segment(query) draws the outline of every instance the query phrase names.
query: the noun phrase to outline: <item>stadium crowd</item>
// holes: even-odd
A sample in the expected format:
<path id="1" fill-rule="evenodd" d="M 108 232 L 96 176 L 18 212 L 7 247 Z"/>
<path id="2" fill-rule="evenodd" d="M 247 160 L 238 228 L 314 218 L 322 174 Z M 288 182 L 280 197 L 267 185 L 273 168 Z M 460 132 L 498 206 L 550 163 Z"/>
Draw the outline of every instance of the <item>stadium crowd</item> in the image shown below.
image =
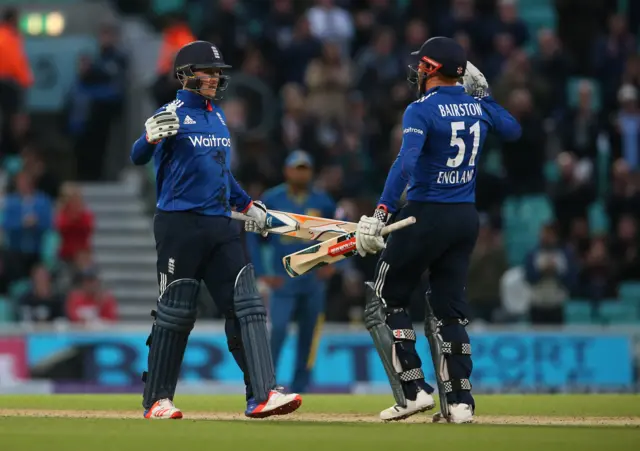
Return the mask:
<path id="1" fill-rule="evenodd" d="M 113 2 L 125 13 L 146 16 L 163 38 L 155 82 L 149 86 L 149 95 L 158 106 L 173 98 L 176 82 L 171 73 L 172 56 L 182 44 L 198 38 L 216 43 L 234 69 L 231 90 L 222 102 L 233 137 L 234 174 L 257 199 L 264 190 L 281 182 L 283 161 L 292 150 L 304 149 L 314 157 L 315 183 L 335 199 L 341 212 L 352 221 L 371 212 L 402 140 L 401 115 L 415 94 L 405 80 L 410 54 L 432 35 L 452 36 L 466 48 L 470 60 L 487 75 L 494 97 L 522 122 L 523 136 L 517 143 L 487 142 L 478 175 L 478 208 L 484 215 L 469 277 L 468 295 L 477 317 L 488 321 L 513 321 L 521 317 L 503 306 L 504 275 L 512 270 L 512 288 L 527 287 L 530 298 L 525 316 L 534 323 L 564 323 L 567 302 L 578 297 L 593 304 L 618 302 L 620 284 L 640 280 L 640 176 L 640 59 L 638 38 L 640 11 L 636 4 L 604 0 L 401 0 L 236 1 L 185 0 L 182 10 L 159 15 L 146 1 Z M 90 257 L 92 220 L 74 186 L 57 182 L 28 138 L 8 140 L 4 131 L 0 153 L 21 155 L 22 169 L 7 173 L 4 206 L 1 288 L 6 294 L 10 284 L 32 273 L 34 289 L 20 297 L 20 310 L 33 318 L 45 298 L 63 306 L 54 293 L 81 287 L 67 301 L 67 315 L 74 320 L 82 317 L 82 305 L 107 305 L 91 312 L 109 320 L 118 316 L 113 298 L 91 304 L 97 276 Z M 117 62 L 117 75 L 100 72 L 100 61 L 81 61 L 78 88 L 70 98 L 88 109 L 84 117 L 69 117 L 68 132 L 75 137 L 80 179 L 100 180 L 100 152 L 85 151 L 103 141 L 91 124 L 117 117 L 126 67 L 126 53 L 117 48 L 114 30 L 103 30 L 101 61 Z M 362 282 L 372 276 L 375 258 L 354 258 L 350 266 L 333 277 L 327 300 L 327 321 L 360 321 L 364 304 Z M 56 283 L 52 285 L 50 269 L 41 265 L 46 231 L 57 229 L 62 240 L 56 266 Z M 23 111 L 15 112 L 1 102 L 4 130 L 8 113 L 16 117 L 9 127 L 18 136 L 36 132 Z M 106 77 L 114 89 L 107 94 L 98 92 Z M 19 253 L 23 268 L 8 264 Z M 420 322 L 423 313 L 418 307 L 411 314 Z M 9 214 L 11 207 L 24 213 Z"/>

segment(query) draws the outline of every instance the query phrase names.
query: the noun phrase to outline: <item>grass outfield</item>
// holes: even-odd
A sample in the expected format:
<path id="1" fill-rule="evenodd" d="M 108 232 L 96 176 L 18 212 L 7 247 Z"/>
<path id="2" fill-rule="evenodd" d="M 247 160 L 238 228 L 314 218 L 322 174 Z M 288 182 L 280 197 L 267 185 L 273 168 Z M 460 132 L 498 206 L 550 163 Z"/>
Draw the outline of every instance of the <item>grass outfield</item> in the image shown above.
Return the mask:
<path id="1" fill-rule="evenodd" d="M 640 395 L 567 395 L 477 396 L 479 424 L 465 425 L 431 424 L 427 414 L 413 416 L 410 422 L 385 424 L 376 421 L 378 412 L 392 403 L 392 396 L 306 395 L 301 409 L 292 416 L 281 418 L 299 421 L 243 420 L 244 401 L 240 396 L 178 396 L 175 401 L 185 413 L 185 421 L 146 421 L 141 418 L 140 396 L 122 395 L 54 395 L 20 396 L 0 395 L 0 451 L 119 451 L 138 450 L 149 445 L 178 451 L 203 449 L 222 450 L 268 450 L 341 451 L 407 449 L 441 448 L 480 451 L 559 451 L 574 446 L 581 450 L 601 450 L 606 447 L 620 451 L 640 449 Z M 527 424 L 580 424 L 585 426 L 531 426 Z M 627 424 L 633 427 L 610 426 L 615 424 Z M 201 418 L 218 421 L 195 421 Z"/>

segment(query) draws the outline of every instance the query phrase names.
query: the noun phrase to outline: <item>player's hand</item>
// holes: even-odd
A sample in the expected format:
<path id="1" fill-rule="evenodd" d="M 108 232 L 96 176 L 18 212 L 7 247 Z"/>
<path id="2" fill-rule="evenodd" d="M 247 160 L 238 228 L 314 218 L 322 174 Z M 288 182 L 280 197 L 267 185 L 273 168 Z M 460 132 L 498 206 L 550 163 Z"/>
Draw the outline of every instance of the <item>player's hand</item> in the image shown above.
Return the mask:
<path id="1" fill-rule="evenodd" d="M 466 67 L 465 73 L 462 78 L 463 80 L 463 85 L 467 94 L 477 97 L 484 97 L 488 95 L 489 87 L 487 80 L 481 71 L 474 65 L 468 61 Z"/>
<path id="2" fill-rule="evenodd" d="M 380 251 L 385 248 L 385 244 L 381 234 L 381 232 L 385 224 L 378 218 L 374 216 L 370 217 L 363 215 L 357 225 L 356 234 L 356 248 L 358 253 L 361 257 L 365 257 L 368 254 L 376 254 Z"/>
<path id="3" fill-rule="evenodd" d="M 251 205 L 245 214 L 253 219 L 245 222 L 245 230 L 248 232 L 253 232 L 260 233 L 264 237 L 268 236 L 268 231 L 265 230 L 266 224 L 267 211 L 267 207 L 262 202 L 258 201 L 252 201 Z"/>
<path id="4" fill-rule="evenodd" d="M 165 110 L 155 114 L 145 122 L 146 134 L 146 138 L 149 143 L 157 143 L 163 139 L 171 137 L 176 135 L 180 126 L 179 119 L 175 111 L 175 105 L 170 105 Z"/>

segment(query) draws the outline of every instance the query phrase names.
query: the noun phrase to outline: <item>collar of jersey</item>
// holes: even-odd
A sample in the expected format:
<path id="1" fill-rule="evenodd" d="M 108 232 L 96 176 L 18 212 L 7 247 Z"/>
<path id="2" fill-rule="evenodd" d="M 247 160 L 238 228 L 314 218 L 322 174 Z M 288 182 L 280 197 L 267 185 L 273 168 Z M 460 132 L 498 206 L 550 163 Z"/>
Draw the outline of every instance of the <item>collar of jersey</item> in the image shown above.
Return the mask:
<path id="1" fill-rule="evenodd" d="M 207 105 L 211 105 L 211 108 L 213 108 L 213 104 L 203 97 L 193 92 L 186 90 L 182 89 L 177 91 L 177 99 L 183 102 L 186 107 L 192 108 L 196 108 L 207 109 Z"/>
<path id="2" fill-rule="evenodd" d="M 455 93 L 464 91 L 464 87 L 462 86 L 457 85 L 453 86 L 437 86 L 433 88 L 431 88 L 425 92 L 424 96 L 428 95 L 436 91 L 439 91 L 451 93 Z"/>

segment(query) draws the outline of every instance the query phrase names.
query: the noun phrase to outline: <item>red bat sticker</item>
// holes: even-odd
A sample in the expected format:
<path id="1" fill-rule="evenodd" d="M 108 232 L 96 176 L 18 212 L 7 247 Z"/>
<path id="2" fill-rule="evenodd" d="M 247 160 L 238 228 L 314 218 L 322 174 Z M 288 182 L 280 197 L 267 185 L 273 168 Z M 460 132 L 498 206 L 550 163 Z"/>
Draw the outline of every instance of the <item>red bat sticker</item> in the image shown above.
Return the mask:
<path id="1" fill-rule="evenodd" d="M 329 256 L 334 257 L 338 256 L 343 255 L 353 250 L 356 245 L 356 240 L 354 236 L 348 240 L 338 243 L 329 247 L 328 252 L 327 252 Z"/>

